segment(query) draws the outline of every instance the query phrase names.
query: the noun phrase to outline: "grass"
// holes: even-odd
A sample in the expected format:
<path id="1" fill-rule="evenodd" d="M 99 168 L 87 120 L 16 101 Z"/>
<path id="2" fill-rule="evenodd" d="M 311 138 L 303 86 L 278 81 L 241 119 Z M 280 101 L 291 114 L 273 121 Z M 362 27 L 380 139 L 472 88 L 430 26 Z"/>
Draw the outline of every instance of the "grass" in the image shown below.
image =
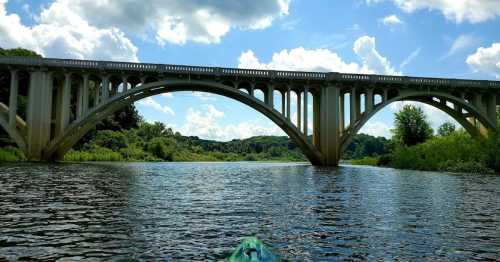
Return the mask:
<path id="1" fill-rule="evenodd" d="M 0 162 L 15 162 L 26 161 L 26 158 L 21 150 L 17 148 L 9 146 L 2 148 L 0 148 Z"/>

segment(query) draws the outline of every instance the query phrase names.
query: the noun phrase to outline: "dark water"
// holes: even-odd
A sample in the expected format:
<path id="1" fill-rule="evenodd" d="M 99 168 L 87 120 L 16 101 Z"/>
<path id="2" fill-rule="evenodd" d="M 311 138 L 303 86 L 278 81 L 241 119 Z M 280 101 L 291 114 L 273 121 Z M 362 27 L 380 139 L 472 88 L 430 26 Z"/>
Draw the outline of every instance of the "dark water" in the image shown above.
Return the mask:
<path id="1" fill-rule="evenodd" d="M 305 165 L 249 163 L 195 163 L 149 164 L 93 164 L 0 166 L 0 260 L 107 260 L 130 256 L 147 261 L 206 261 L 219 260 L 227 256 L 245 236 L 257 236 L 283 257 L 292 261 L 467 261 L 476 260 L 490 261 L 500 258 L 500 177 L 487 175 L 459 175 L 345 166 L 338 169 L 315 168 Z"/>

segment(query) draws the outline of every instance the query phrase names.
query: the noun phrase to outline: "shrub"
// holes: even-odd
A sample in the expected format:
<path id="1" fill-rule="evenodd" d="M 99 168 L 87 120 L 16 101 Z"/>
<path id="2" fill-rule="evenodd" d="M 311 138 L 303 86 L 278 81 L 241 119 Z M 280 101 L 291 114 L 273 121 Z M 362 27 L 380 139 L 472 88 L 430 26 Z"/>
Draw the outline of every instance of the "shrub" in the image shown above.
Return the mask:
<path id="1" fill-rule="evenodd" d="M 363 157 L 365 158 L 354 160 L 352 160 L 351 163 L 355 165 L 366 165 L 377 166 L 379 162 L 380 157 Z"/>
<path id="2" fill-rule="evenodd" d="M 26 159 L 23 152 L 19 149 L 11 146 L 6 146 L 8 147 L 0 148 L 0 162 L 10 162 L 25 161 Z"/>

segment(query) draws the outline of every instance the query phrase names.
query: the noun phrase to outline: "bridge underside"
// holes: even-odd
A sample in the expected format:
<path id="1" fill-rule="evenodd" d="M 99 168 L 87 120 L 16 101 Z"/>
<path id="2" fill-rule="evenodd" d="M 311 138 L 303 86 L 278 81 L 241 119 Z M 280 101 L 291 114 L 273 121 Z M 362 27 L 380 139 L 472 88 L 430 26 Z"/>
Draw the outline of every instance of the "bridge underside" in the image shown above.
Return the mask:
<path id="1" fill-rule="evenodd" d="M 342 153 L 354 136 L 373 115 L 393 101 L 416 101 L 426 103 L 443 111 L 452 117 L 474 136 L 486 135 L 490 131 L 497 130 L 496 109 L 500 102 L 500 83 L 489 81 L 459 80 L 331 73 L 272 71 L 222 68 L 180 66 L 51 59 L 0 58 L 0 72 L 9 82 L 9 98 L 0 101 L 0 124 L 32 161 L 45 161 L 60 160 L 72 146 L 101 120 L 125 106 L 147 97 L 167 92 L 184 91 L 200 91 L 222 95 L 236 100 L 247 105 L 261 113 L 275 123 L 297 144 L 313 165 L 337 166 Z M 27 96 L 26 120 L 19 116 L 18 103 L 20 93 Z"/>

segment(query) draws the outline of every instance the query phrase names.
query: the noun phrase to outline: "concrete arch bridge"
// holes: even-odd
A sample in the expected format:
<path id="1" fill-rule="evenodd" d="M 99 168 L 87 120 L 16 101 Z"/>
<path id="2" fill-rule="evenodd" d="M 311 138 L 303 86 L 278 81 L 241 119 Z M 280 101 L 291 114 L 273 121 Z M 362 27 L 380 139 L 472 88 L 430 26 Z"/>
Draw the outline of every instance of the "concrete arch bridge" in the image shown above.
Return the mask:
<path id="1" fill-rule="evenodd" d="M 500 103 L 500 81 L 488 81 L 354 74 L 241 69 L 212 67 L 57 59 L 17 57 L 2 57 L 0 61 L 0 73 L 10 84 L 8 97 L 0 97 L 0 125 L 25 152 L 31 161 L 47 161 L 60 160 L 74 144 L 100 121 L 121 108 L 141 99 L 163 93 L 179 91 L 201 91 L 229 97 L 247 105 L 263 114 L 280 127 L 299 147 L 313 165 L 337 166 L 341 155 L 354 136 L 375 113 L 394 101 L 418 101 L 436 107 L 450 115 L 475 137 L 497 129 L 496 108 Z M 27 96 L 26 116 L 19 114 L 19 94 Z M 291 107 L 296 106 L 297 118 L 292 120 Z M 263 99 L 256 98 L 256 90 L 262 91 Z M 297 96 L 297 103 L 291 103 L 292 92 Z M 312 133 L 307 126 L 310 120 L 313 124 Z M 277 97 L 281 102 L 279 106 L 273 105 Z M 312 119 L 308 119 L 311 112 Z"/>

